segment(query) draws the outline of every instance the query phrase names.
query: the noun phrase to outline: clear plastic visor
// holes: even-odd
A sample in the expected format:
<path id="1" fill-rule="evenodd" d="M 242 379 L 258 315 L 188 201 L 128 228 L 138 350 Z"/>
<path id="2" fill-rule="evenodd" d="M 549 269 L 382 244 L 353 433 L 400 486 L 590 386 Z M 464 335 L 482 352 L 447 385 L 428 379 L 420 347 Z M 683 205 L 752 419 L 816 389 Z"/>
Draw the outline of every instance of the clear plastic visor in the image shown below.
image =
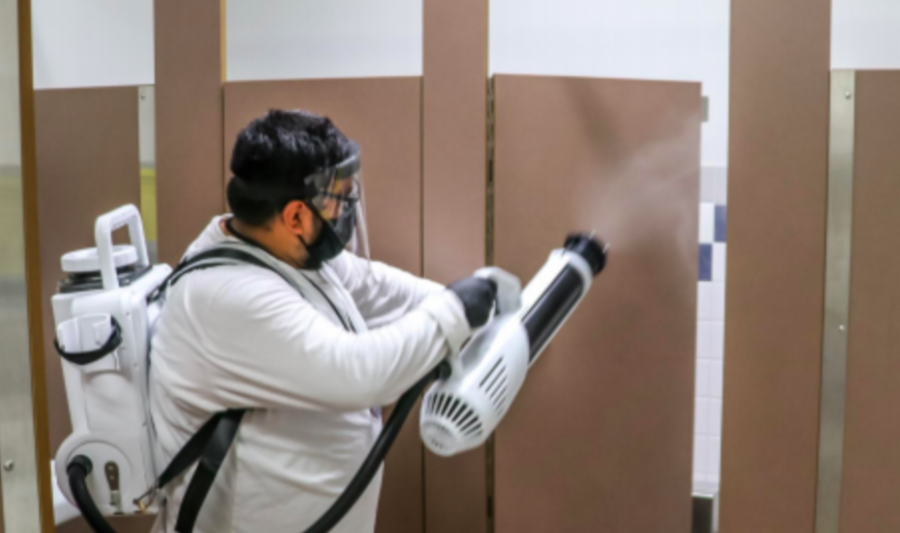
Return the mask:
<path id="1" fill-rule="evenodd" d="M 309 202 L 324 222 L 330 225 L 332 229 L 342 241 L 347 243 L 347 250 L 366 259 L 370 258 L 365 214 L 364 197 L 358 152 L 340 164 L 325 171 L 311 176 L 312 184 L 318 192 Z"/>

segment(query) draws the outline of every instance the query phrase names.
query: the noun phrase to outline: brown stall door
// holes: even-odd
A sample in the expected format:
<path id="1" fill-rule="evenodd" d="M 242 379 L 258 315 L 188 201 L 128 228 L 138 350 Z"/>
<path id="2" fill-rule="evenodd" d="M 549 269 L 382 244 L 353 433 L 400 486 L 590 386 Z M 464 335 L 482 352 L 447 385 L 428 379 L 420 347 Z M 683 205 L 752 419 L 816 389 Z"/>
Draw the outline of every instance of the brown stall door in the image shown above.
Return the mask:
<path id="1" fill-rule="evenodd" d="M 880 533 L 900 530 L 900 418 L 896 415 L 900 400 L 900 246 L 900 150 L 900 71 L 888 72 L 857 72 L 856 124 L 852 243 L 852 268 L 850 320 L 848 343 L 847 388 L 841 526 L 842 533 Z"/>
<path id="2" fill-rule="evenodd" d="M 424 275 L 444 284 L 469 275 L 486 262 L 487 134 L 488 0 L 423 0 L 423 173 Z M 428 533 L 487 533 L 488 522 L 486 447 L 448 459 L 425 452 L 425 527 Z"/>
<path id="3" fill-rule="evenodd" d="M 58 447 L 71 431 L 71 426 L 59 358 L 52 346 L 55 332 L 50 301 L 62 276 L 60 258 L 62 254 L 75 249 L 94 246 L 94 222 L 99 215 L 127 203 L 140 205 L 138 122 L 138 91 L 136 87 L 42 90 L 35 92 L 37 172 L 42 290 L 51 453 L 55 454 Z M 125 519 L 116 523 L 121 533 L 147 532 L 152 519 Z M 59 527 L 58 531 L 68 533 L 87 533 L 90 528 L 80 519 Z"/>
<path id="4" fill-rule="evenodd" d="M 373 258 L 417 274 L 421 272 L 421 78 L 367 78 L 362 79 L 311 80 L 231 83 L 225 84 L 225 168 L 228 173 L 230 155 L 237 133 L 252 120 L 272 108 L 303 109 L 329 116 L 342 131 L 360 143 L 362 151 L 362 169 L 370 247 Z M 388 533 L 417 533 L 423 531 L 422 447 L 418 435 L 418 409 L 411 414 L 387 459 L 378 520 L 378 530 Z"/>
<path id="5" fill-rule="evenodd" d="M 558 532 L 687 533 L 690 529 L 698 239 L 697 234 L 701 107 L 700 84 L 541 77 L 500 76 L 496 77 L 495 262 L 527 281 L 571 230 L 594 231 L 610 243 L 609 264 L 579 308 L 532 369 L 521 392 L 496 434 L 496 533 Z"/>

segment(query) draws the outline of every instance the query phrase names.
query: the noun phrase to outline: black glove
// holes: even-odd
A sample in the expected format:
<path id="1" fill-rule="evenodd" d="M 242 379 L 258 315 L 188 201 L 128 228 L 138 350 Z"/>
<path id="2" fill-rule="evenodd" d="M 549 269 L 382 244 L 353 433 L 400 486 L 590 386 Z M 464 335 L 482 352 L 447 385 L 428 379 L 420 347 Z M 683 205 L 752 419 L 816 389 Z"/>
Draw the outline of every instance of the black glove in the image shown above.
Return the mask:
<path id="1" fill-rule="evenodd" d="M 449 284 L 447 288 L 455 293 L 463 304 L 467 320 L 472 329 L 482 326 L 487 322 L 496 299 L 497 293 L 497 286 L 493 280 L 476 277 L 468 277 Z"/>

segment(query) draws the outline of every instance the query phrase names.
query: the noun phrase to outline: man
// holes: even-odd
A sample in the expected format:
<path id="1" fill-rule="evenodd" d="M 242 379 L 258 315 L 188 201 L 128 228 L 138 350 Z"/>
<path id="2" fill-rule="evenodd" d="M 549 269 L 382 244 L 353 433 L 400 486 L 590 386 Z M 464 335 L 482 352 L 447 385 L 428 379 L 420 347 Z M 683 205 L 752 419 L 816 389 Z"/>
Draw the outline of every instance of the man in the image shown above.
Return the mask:
<path id="1" fill-rule="evenodd" d="M 152 345 L 150 381 L 151 411 L 159 444 L 158 457 L 164 466 L 213 414 L 230 409 L 249 409 L 242 419 L 239 432 L 199 514 L 194 532 L 203 533 L 299 533 L 319 518 L 349 483 L 381 429 L 380 405 L 390 404 L 459 346 L 488 318 L 497 289 L 484 279 L 466 278 L 446 288 L 344 250 L 351 241 L 365 247 L 359 179 L 359 149 L 327 119 L 305 112 L 272 111 L 248 125 L 239 135 L 233 152 L 227 196 L 233 216 L 216 217 L 187 251 L 187 259 L 211 247 L 234 246 L 249 250 L 279 272 L 245 263 L 191 271 L 170 288 Z M 340 533 L 373 532 L 381 478 L 380 473 L 353 508 L 333 531 Z M 165 501 L 154 530 L 172 532 L 193 469 L 164 489 Z"/>

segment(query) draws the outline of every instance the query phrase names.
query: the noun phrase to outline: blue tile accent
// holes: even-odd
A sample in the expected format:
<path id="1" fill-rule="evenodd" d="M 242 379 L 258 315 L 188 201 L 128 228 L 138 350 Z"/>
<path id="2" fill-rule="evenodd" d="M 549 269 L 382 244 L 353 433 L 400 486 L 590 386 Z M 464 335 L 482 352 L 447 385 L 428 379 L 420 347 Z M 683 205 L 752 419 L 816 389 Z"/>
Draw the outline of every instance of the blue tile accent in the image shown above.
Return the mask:
<path id="1" fill-rule="evenodd" d="M 699 265 L 699 281 L 712 281 L 712 244 L 700 244 Z"/>
<path id="2" fill-rule="evenodd" d="M 715 242 L 726 243 L 727 223 L 727 205 L 715 205 L 715 211 L 714 228 Z"/>

